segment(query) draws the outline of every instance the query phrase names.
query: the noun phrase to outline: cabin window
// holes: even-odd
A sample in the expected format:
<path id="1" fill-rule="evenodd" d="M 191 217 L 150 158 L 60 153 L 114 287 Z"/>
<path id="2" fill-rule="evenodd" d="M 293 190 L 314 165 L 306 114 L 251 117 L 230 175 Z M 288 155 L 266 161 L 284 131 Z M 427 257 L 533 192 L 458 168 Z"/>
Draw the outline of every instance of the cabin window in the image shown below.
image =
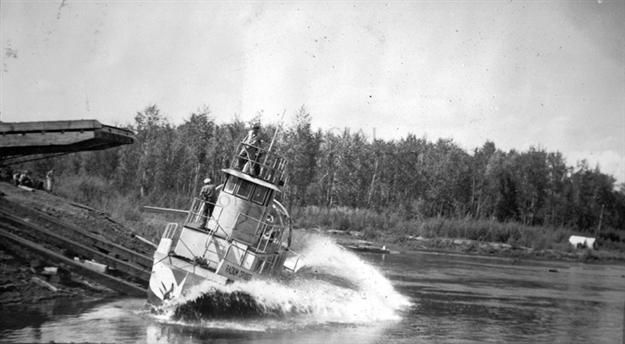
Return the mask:
<path id="1" fill-rule="evenodd" d="M 258 185 L 257 185 L 252 196 L 252 201 L 258 204 L 263 205 L 265 204 L 265 201 L 269 190 L 265 187 Z"/>
<path id="2" fill-rule="evenodd" d="M 240 184 L 238 189 L 236 193 L 237 196 L 244 199 L 249 199 L 250 195 L 252 191 L 253 187 L 252 183 L 249 182 L 244 180 L 240 180 Z"/>
<path id="3" fill-rule="evenodd" d="M 239 178 L 235 177 L 231 176 L 232 177 L 229 177 L 223 190 L 224 191 L 228 193 L 232 194 L 236 185 L 237 179 Z"/>

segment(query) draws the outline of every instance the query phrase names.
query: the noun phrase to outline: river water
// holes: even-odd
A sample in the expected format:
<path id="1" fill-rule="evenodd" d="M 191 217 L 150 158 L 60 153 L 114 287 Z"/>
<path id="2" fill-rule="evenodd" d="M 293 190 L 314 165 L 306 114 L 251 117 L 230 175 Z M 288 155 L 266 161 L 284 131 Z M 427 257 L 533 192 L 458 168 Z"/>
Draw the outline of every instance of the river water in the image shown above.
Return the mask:
<path id="1" fill-rule="evenodd" d="M 201 296 L 211 300 L 213 306 L 223 310 L 223 316 L 207 313 L 204 318 L 201 311 L 180 312 L 190 304 L 173 306 L 156 315 L 148 309 L 144 299 L 131 298 L 88 302 L 77 300 L 43 304 L 37 309 L 2 309 L 0 316 L 0 341 L 24 342 L 211 343 L 541 343 L 624 343 L 625 267 L 614 265 L 593 265 L 574 263 L 525 261 L 449 254 L 409 253 L 385 255 L 359 255 L 343 250 L 324 238 L 311 246 L 307 256 L 308 267 L 292 280 L 279 282 L 263 281 L 216 290 L 197 290 L 188 300 Z M 219 291 L 221 298 L 210 297 Z"/>

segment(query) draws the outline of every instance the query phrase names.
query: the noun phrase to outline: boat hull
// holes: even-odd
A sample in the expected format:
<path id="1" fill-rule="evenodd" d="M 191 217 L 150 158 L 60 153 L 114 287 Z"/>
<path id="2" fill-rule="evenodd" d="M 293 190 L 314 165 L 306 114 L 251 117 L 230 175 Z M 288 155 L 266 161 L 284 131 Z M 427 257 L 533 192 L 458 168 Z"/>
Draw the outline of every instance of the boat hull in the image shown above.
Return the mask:
<path id="1" fill-rule="evenodd" d="M 213 284 L 216 286 L 225 285 L 230 282 L 228 278 L 217 274 L 213 270 L 201 267 L 185 260 L 174 256 L 164 256 L 159 257 L 155 253 L 155 262 L 153 266 L 148 291 L 148 302 L 153 305 L 159 306 L 166 302 L 176 299 L 187 296 L 192 289 L 200 284 L 209 285 Z"/>

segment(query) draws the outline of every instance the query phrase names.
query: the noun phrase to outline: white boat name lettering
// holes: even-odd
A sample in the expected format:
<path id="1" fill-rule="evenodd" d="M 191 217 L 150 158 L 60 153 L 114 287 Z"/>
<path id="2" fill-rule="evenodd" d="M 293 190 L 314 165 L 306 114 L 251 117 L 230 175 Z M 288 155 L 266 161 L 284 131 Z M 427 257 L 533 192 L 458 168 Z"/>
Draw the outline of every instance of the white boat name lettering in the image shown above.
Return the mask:
<path id="1" fill-rule="evenodd" d="M 245 272 L 229 264 L 225 264 L 225 272 L 229 275 L 233 276 L 234 277 L 240 277 L 246 280 L 248 280 L 252 278 L 251 274 Z"/>

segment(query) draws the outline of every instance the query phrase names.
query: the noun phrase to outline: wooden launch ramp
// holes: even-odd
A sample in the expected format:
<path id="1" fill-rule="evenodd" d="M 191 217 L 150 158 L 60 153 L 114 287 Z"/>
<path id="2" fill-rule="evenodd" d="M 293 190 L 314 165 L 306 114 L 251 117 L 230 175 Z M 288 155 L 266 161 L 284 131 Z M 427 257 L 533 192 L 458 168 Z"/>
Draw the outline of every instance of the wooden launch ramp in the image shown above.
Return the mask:
<path id="1" fill-rule="evenodd" d="M 99 283 L 123 294 L 141 296 L 145 296 L 151 272 L 153 245 L 142 252 L 137 252 L 126 246 L 113 242 L 106 238 L 92 233 L 89 228 L 82 228 L 36 209 L 33 202 L 26 206 L 37 197 L 17 198 L 12 202 L 0 192 L 0 240 L 3 246 L 22 252 L 27 256 L 34 256 Z M 104 125 L 95 120 L 75 120 L 70 121 L 0 122 L 0 167 L 43 158 L 75 152 L 105 149 L 132 143 L 136 140 L 131 130 Z M 44 209 L 47 205 L 46 199 L 40 200 L 39 207 Z M 126 245 L 133 237 L 128 235 Z M 104 267 L 99 271 L 92 267 Z"/>
<path id="2" fill-rule="evenodd" d="M 24 249 L 50 263 L 60 265 L 65 269 L 101 284 L 122 294 L 142 297 L 146 295 L 146 289 L 150 278 L 152 259 L 147 255 L 137 252 L 98 236 L 89 233 L 83 229 L 60 220 L 42 212 L 32 209 L 27 209 L 29 217 L 17 216 L 13 213 L 19 205 L 13 204 L 8 207 L 8 203 L 4 199 L 0 204 L 0 239 L 7 245 L 20 249 Z M 80 257 L 106 265 L 106 271 L 97 271 L 73 257 Z"/>

